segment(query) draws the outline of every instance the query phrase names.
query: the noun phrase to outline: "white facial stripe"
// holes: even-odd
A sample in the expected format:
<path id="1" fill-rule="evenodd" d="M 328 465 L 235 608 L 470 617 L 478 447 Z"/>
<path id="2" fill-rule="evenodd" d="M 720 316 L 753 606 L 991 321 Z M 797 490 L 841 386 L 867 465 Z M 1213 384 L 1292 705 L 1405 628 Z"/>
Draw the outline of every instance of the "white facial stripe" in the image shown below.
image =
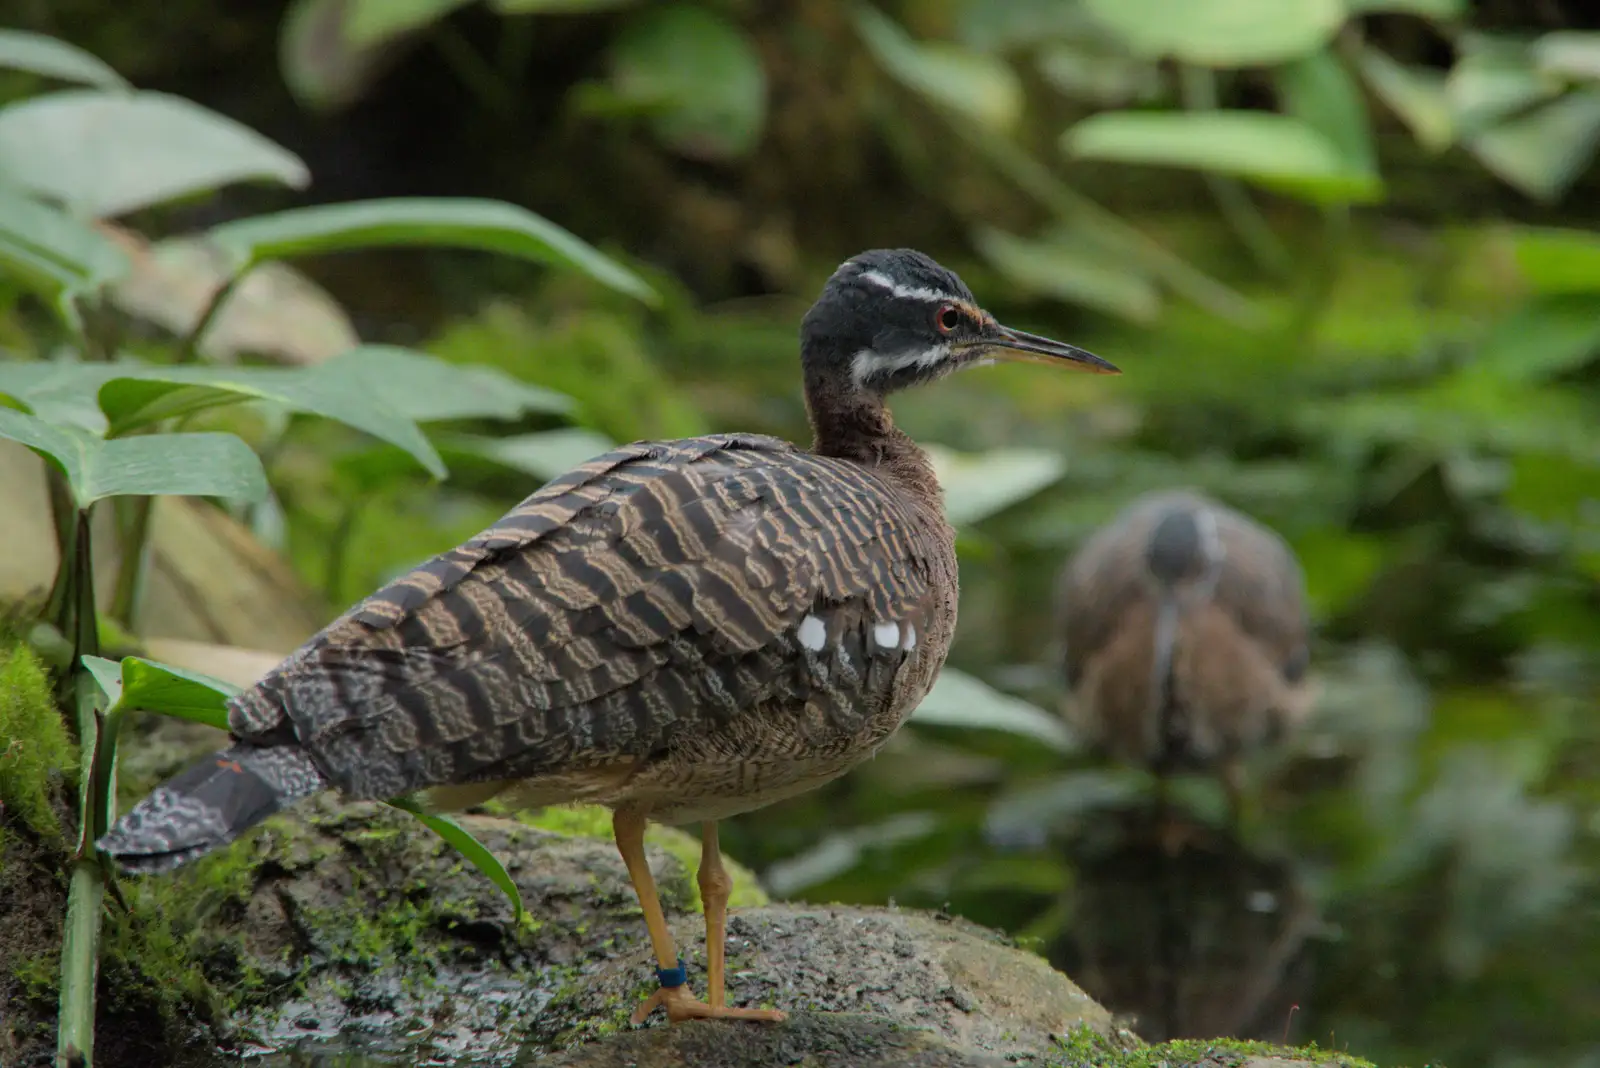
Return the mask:
<path id="1" fill-rule="evenodd" d="M 931 303 L 940 301 L 957 302 L 963 299 L 936 289 L 901 285 L 887 275 L 877 271 L 870 270 L 862 272 L 860 279 L 885 290 L 898 299 L 912 299 Z"/>
<path id="2" fill-rule="evenodd" d="M 948 343 L 942 343 L 925 350 L 902 353 L 892 356 L 884 356 L 871 349 L 862 349 L 855 354 L 852 363 L 852 375 L 859 385 L 871 378 L 882 375 L 886 376 L 900 370 L 915 367 L 928 368 L 948 360 L 951 354 Z"/>

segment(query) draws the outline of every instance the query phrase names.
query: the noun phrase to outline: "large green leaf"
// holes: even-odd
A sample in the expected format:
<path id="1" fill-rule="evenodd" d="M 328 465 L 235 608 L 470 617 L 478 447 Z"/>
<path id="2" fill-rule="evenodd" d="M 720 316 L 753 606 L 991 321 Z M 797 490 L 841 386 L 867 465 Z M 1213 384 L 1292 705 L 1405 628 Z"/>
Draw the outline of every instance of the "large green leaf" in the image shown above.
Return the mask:
<path id="1" fill-rule="evenodd" d="M 954 526 L 970 525 L 1032 496 L 1061 478 L 1066 470 L 1066 460 L 1055 452 L 1033 449 L 1003 449 L 974 454 L 964 454 L 936 446 L 929 446 L 928 451 L 944 493 L 947 517 Z"/>
<path id="2" fill-rule="evenodd" d="M 532 434 L 503 437 L 462 437 L 451 439 L 447 446 L 453 456 L 455 450 L 548 481 L 615 447 L 608 437 L 588 429 L 573 427 Z"/>
<path id="3" fill-rule="evenodd" d="M 1041 743 L 1058 752 L 1071 754 L 1079 746 L 1063 720 L 1033 705 L 997 691 L 972 676 L 948 667 L 942 670 L 934 686 L 912 715 L 910 722 L 928 726 L 997 731 L 1022 736 Z"/>
<path id="4" fill-rule="evenodd" d="M 510 900 L 516 920 L 520 922 L 524 914 L 524 907 L 519 888 L 501 863 L 492 852 L 455 821 L 443 815 L 430 812 L 409 798 L 397 798 L 387 803 L 412 815 L 432 830 L 489 878 Z"/>
<path id="5" fill-rule="evenodd" d="M 456 9 L 464 6 L 473 0 L 350 0 L 345 7 L 342 29 L 345 40 L 353 47 L 367 48 L 398 35 L 439 21 Z"/>
<path id="6" fill-rule="evenodd" d="M 527 412 L 562 414 L 571 411 L 574 402 L 565 395 L 523 382 L 493 367 L 453 364 L 426 354 L 395 346 L 366 345 L 340 355 L 316 368 L 316 376 L 325 382 L 349 379 L 353 388 L 375 389 L 374 400 L 400 415 L 417 422 L 480 418 L 515 419 Z"/>
<path id="7" fill-rule="evenodd" d="M 1218 110 L 1201 112 L 1109 112 L 1093 116 L 1068 129 L 1062 137 L 1063 150 L 1076 158 L 1128 163 L 1192 168 L 1234 175 L 1266 187 L 1320 202 L 1361 202 L 1379 199 L 1383 187 L 1375 174 L 1355 168 L 1328 139 L 1298 120 L 1267 112 Z"/>
<path id="8" fill-rule="evenodd" d="M 51 296 L 63 291 L 78 293 L 95 290 L 122 277 L 129 268 L 128 259 L 118 247 L 88 224 L 41 202 L 0 189 L 0 267 L 9 268 L 27 280 L 29 266 L 42 257 L 50 262 L 52 279 L 69 280 Z"/>
<path id="9" fill-rule="evenodd" d="M 1534 65 L 1529 49 L 1519 43 L 1485 35 L 1464 37 L 1461 54 L 1446 78 L 1445 90 L 1453 113 L 1455 126 L 1463 136 L 1478 133 L 1538 102 L 1556 96 L 1565 87 L 1562 79 L 1539 71 Z"/>
<path id="10" fill-rule="evenodd" d="M 755 148 L 765 127 L 767 108 L 767 79 L 761 57 L 743 31 L 725 17 L 703 7 L 686 4 L 655 5 L 628 20 L 612 44 L 609 57 L 610 77 L 604 91 L 593 87 L 584 100 L 588 105 L 646 113 L 657 136 L 679 151 L 697 157 L 723 159 L 743 157 Z"/>
<path id="11" fill-rule="evenodd" d="M 1086 9 L 1105 27 L 1118 35 L 1134 52 L 1153 57 L 1170 57 L 1202 65 L 1224 67 L 1266 65 L 1296 59 L 1326 46 L 1345 19 L 1343 0 L 1095 0 L 1085 0 Z"/>
<path id="12" fill-rule="evenodd" d="M 139 657 L 125 657 L 120 662 L 87 656 L 82 659 L 115 708 L 156 712 L 225 730 L 229 729 L 226 702 L 241 690 L 222 680 Z"/>
<path id="13" fill-rule="evenodd" d="M 1545 72 L 1579 80 L 1594 81 L 1600 80 L 1600 32 L 1588 31 L 1558 31 L 1543 35 L 1533 44 L 1532 55 L 1539 69 Z"/>
<path id="14" fill-rule="evenodd" d="M 645 280 L 564 229 L 524 209 L 499 201 L 468 198 L 390 198 L 289 210 L 226 223 L 211 230 L 209 236 L 240 271 L 260 261 L 379 247 L 414 246 L 463 248 L 503 254 L 577 270 L 610 287 L 653 304 L 659 299 Z"/>
<path id="15" fill-rule="evenodd" d="M 1536 297 L 1489 328 L 1472 359 L 1483 374 L 1509 382 L 1533 382 L 1545 380 L 1590 364 L 1600 352 L 1600 279 L 1585 293 L 1560 293 Z"/>
<path id="16" fill-rule="evenodd" d="M 1454 117 L 1446 89 L 1446 80 L 1441 74 L 1424 68 L 1400 64 L 1383 52 L 1369 46 L 1363 46 L 1356 53 L 1356 61 L 1367 83 L 1378 97 L 1406 124 L 1423 148 L 1431 152 L 1441 152 L 1451 145 L 1455 136 Z"/>
<path id="17" fill-rule="evenodd" d="M 1343 0 L 1344 5 L 1350 15 L 1373 13 L 1404 13 L 1444 21 L 1461 18 L 1467 12 L 1467 0 Z"/>
<path id="18" fill-rule="evenodd" d="M 92 54 L 53 37 L 28 31 L 0 29 L 0 67 L 22 70 L 60 80 L 91 85 L 104 89 L 125 89 L 129 85 L 117 72 Z"/>
<path id="19" fill-rule="evenodd" d="M 1557 200 L 1588 166 L 1600 141 L 1600 87 L 1578 90 L 1520 116 L 1507 120 L 1468 139 L 1467 146 L 1489 170 L 1530 197 L 1549 202 Z"/>
<path id="20" fill-rule="evenodd" d="M 1022 112 L 1023 91 L 1014 71 L 999 57 L 966 50 L 946 43 L 915 41 L 890 19 L 868 6 L 856 7 L 856 20 L 862 37 L 880 64 L 902 84 L 937 104 L 991 128 L 1008 129 L 1016 125 Z"/>
<path id="21" fill-rule="evenodd" d="M 0 180 L 62 203 L 74 214 L 85 217 L 108 217 L 245 180 L 273 181 L 298 188 L 310 181 L 302 161 L 243 125 L 182 98 L 154 92 L 130 93 L 75 89 L 30 98 L 0 109 Z"/>
<path id="22" fill-rule="evenodd" d="M 1352 168 L 1362 172 L 1375 172 L 1376 164 L 1371 119 L 1360 87 L 1332 49 L 1324 49 L 1281 67 L 1275 74 L 1280 102 L 1285 112 L 1319 133 L 1334 145 Z"/>
<path id="23" fill-rule="evenodd" d="M 1064 234 L 1053 240 L 1032 241 L 987 227 L 974 234 L 975 245 L 989 262 L 1024 289 L 1111 312 L 1136 323 L 1150 323 L 1158 316 L 1161 306 L 1160 291 L 1146 275 L 1116 261 L 1109 252 L 1080 241 L 1075 243 Z"/>
<path id="24" fill-rule="evenodd" d="M 117 365 L 64 359 L 24 361 L 0 361 L 0 404 L 20 408 L 49 423 L 74 425 L 98 436 L 104 436 L 108 424 L 96 401 L 95 394 L 101 385 L 117 373 Z"/>
<path id="25" fill-rule="evenodd" d="M 323 416 L 359 429 L 406 451 L 438 478 L 447 474 L 441 459 L 413 420 L 386 401 L 399 386 L 384 369 L 363 357 L 359 367 L 328 369 L 328 364 L 302 369 L 191 367 L 128 367 L 99 388 L 99 403 L 109 422 L 112 437 L 170 418 L 214 407 L 254 400 L 280 405 L 292 411 Z"/>
<path id="26" fill-rule="evenodd" d="M 1517 263 L 1524 277 L 1536 290 L 1547 293 L 1600 292 L 1600 234 L 1586 230 L 1546 227 L 1524 227 L 1511 230 L 1511 238 Z"/>
<path id="27" fill-rule="evenodd" d="M 66 476 L 78 507 L 83 510 L 98 499 L 116 496 L 184 495 L 217 496 L 250 501 L 265 498 L 268 487 L 259 459 L 246 443 L 234 435 L 218 433 L 185 433 L 104 440 L 79 427 L 55 425 L 14 409 L 0 407 L 0 437 L 13 439 L 56 462 Z"/>

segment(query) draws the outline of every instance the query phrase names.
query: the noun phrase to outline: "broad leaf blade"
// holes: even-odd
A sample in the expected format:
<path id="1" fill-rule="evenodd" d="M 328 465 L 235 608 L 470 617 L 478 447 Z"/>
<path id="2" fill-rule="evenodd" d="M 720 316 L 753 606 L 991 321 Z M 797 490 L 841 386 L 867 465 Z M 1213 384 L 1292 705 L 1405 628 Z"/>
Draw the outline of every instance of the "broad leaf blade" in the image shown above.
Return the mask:
<path id="1" fill-rule="evenodd" d="M 997 691 L 974 677 L 946 667 L 929 693 L 911 716 L 911 722 L 931 726 L 1000 731 L 1032 739 L 1060 753 L 1077 752 L 1078 746 L 1070 730 L 1062 720 L 1033 705 Z"/>
<path id="2" fill-rule="evenodd" d="M 899 82 L 933 102 L 994 129 L 1007 130 L 1015 126 L 1023 112 L 1023 90 L 1013 69 L 997 56 L 967 51 L 948 44 L 919 42 L 907 35 L 897 24 L 871 7 L 861 6 L 855 11 L 859 32 L 879 63 Z"/>
<path id="3" fill-rule="evenodd" d="M 391 806 L 410 813 L 432 830 L 476 867 L 506 894 L 512 905 L 515 917 L 519 922 L 525 913 L 519 889 L 499 860 L 469 832 L 448 817 L 429 812 L 411 798 L 398 798 L 386 802 Z"/>
<path id="4" fill-rule="evenodd" d="M 1112 112 L 1097 114 L 1071 127 L 1062 137 L 1063 150 L 1076 158 L 1196 169 L 1234 175 L 1263 186 L 1318 202 L 1364 202 L 1380 198 L 1383 186 L 1375 174 L 1355 168 L 1328 139 L 1297 120 L 1267 112 L 1218 110 L 1205 112 Z"/>
<path id="5" fill-rule="evenodd" d="M 123 691 L 122 668 L 120 662 L 97 656 L 85 655 L 80 658 L 83 665 L 90 673 L 107 698 L 108 705 L 116 705 L 120 699 Z"/>
<path id="6" fill-rule="evenodd" d="M 1084 0 L 1086 8 L 1100 24 L 1123 40 L 1134 52 L 1154 58 L 1169 57 L 1207 66 L 1231 67 L 1265 65 L 1293 60 L 1327 45 L 1345 19 L 1343 0 Z"/>
<path id="7" fill-rule="evenodd" d="M 227 701 L 242 691 L 227 682 L 205 675 L 138 657 L 125 657 L 121 663 L 122 705 L 172 716 L 228 730 Z"/>
<path id="8" fill-rule="evenodd" d="M 960 527 L 975 523 L 1032 496 L 1061 478 L 1066 472 L 1066 460 L 1055 452 L 1033 449 L 1002 449 L 976 454 L 963 454 L 933 445 L 927 449 L 944 492 L 947 517 L 951 524 Z"/>
<path id="9" fill-rule="evenodd" d="M 1324 49 L 1278 69 L 1275 76 L 1280 101 L 1285 112 L 1320 133 L 1334 145 L 1352 168 L 1364 172 L 1376 171 L 1376 158 L 1371 119 L 1361 88 L 1332 49 Z"/>
<path id="10" fill-rule="evenodd" d="M 449 445 L 450 449 L 546 480 L 550 480 L 615 447 L 615 443 L 605 436 L 589 429 L 575 427 L 532 434 L 503 437 L 483 437 L 463 436 L 452 439 Z"/>
<path id="11" fill-rule="evenodd" d="M 99 401 L 115 436 L 170 416 L 234 401 L 257 400 L 278 404 L 296 412 L 319 415 L 346 424 L 403 449 L 438 478 L 447 474 L 441 459 L 413 420 L 383 403 L 387 386 L 379 369 L 369 367 L 361 374 L 349 369 L 328 371 L 326 364 L 304 369 L 180 367 L 149 367 L 132 369 L 100 387 Z"/>
<path id="12" fill-rule="evenodd" d="M 1590 231 L 1566 228 L 1525 227 L 1512 231 L 1514 254 L 1522 275 L 1534 289 L 1546 293 L 1600 292 L 1600 235 Z"/>
<path id="13" fill-rule="evenodd" d="M 309 174 L 300 159 L 246 127 L 180 97 L 151 92 L 127 93 L 74 89 L 30 98 L 0 109 L 0 178 L 38 195 L 62 202 L 71 213 L 84 217 L 109 217 L 245 180 L 273 181 L 299 189 L 309 182 Z"/>
<path id="14" fill-rule="evenodd" d="M 1550 203 L 1558 199 L 1579 178 L 1600 143 L 1600 88 L 1588 88 L 1573 92 L 1486 130 L 1466 142 L 1468 148 L 1490 171 L 1528 196 Z"/>
<path id="15" fill-rule="evenodd" d="M 20 70 L 64 81 L 90 85 L 103 89 L 126 89 L 130 86 L 116 71 L 92 54 L 53 37 L 28 31 L 0 29 L 0 67 Z"/>
<path id="16" fill-rule="evenodd" d="M 252 217 L 215 227 L 208 235 L 240 269 L 265 260 L 383 247 L 449 247 L 491 252 L 574 269 L 614 289 L 654 305 L 659 299 L 652 288 L 639 276 L 559 226 L 524 209 L 500 201 L 466 198 L 393 198 L 311 207 Z"/>
<path id="17" fill-rule="evenodd" d="M 65 288 L 84 293 L 123 277 L 129 267 L 128 259 L 116 246 L 86 223 L 38 201 L 0 189 L 0 266 L 9 263 L 13 254 L 25 253 L 35 257 L 44 257 L 64 271 L 60 277 L 71 280 Z"/>
<path id="18" fill-rule="evenodd" d="M 1116 261 L 1114 255 L 1081 241 L 1069 242 L 1067 234 L 1053 240 L 1030 240 L 986 227 L 973 236 L 977 248 L 990 263 L 1025 290 L 1101 309 L 1138 323 L 1152 323 L 1161 309 L 1161 296 L 1155 284 L 1142 273 Z"/>
<path id="19" fill-rule="evenodd" d="M 436 357 L 396 346 L 368 345 L 355 348 L 323 364 L 317 371 L 324 378 L 351 375 L 377 388 L 379 402 L 417 422 L 480 418 L 515 419 L 527 412 L 565 414 L 574 407 L 571 399 L 562 394 L 526 383 L 489 366 L 451 364 Z"/>
<path id="20" fill-rule="evenodd" d="M 92 439 L 83 480 L 76 490 L 80 508 L 105 497 L 170 495 L 216 496 L 245 501 L 258 501 L 266 497 L 269 487 L 258 456 L 242 439 L 228 433 L 185 433 L 142 436 L 106 440 Z"/>
<path id="21" fill-rule="evenodd" d="M 37 417 L 6 407 L 0 407 L 0 436 L 23 444 L 56 464 L 62 471 L 82 507 L 88 506 L 82 500 L 80 489 L 84 483 L 91 452 L 97 447 L 98 439 L 79 427 L 55 425 Z"/>

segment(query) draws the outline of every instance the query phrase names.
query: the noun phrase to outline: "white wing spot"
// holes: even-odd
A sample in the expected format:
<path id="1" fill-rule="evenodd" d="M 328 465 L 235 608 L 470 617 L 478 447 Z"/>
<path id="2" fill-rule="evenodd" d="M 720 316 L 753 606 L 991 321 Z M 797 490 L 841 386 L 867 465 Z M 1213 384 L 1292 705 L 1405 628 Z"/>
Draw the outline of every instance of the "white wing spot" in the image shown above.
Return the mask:
<path id="1" fill-rule="evenodd" d="M 906 622 L 900 644 L 900 648 L 904 651 L 910 651 L 915 649 L 917 638 L 915 627 L 911 622 Z"/>
<path id="2" fill-rule="evenodd" d="M 891 621 L 875 624 L 873 628 L 873 636 L 876 643 L 879 647 L 887 649 L 895 648 L 900 640 L 900 632 L 897 623 Z"/>
<path id="3" fill-rule="evenodd" d="M 826 642 L 826 627 L 822 620 L 814 615 L 807 615 L 800 624 L 797 631 L 797 636 L 802 647 L 813 652 L 821 651 Z"/>

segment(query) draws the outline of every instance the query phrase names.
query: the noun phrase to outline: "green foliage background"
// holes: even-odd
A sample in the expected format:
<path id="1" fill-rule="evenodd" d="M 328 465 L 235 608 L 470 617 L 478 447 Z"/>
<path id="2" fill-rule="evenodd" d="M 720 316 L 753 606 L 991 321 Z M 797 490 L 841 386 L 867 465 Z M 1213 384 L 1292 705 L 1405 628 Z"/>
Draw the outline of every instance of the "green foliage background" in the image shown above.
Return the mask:
<path id="1" fill-rule="evenodd" d="M 466 253 L 384 250 L 299 263 L 346 310 L 358 336 L 493 368 L 561 396 L 496 417 L 418 412 L 453 477 L 437 483 L 394 445 L 257 406 L 198 416 L 185 426 L 239 432 L 263 451 L 272 496 L 237 513 L 337 610 L 419 559 L 473 533 L 545 478 L 613 441 L 730 428 L 806 437 L 794 353 L 796 320 L 836 262 L 869 245 L 915 245 L 955 267 L 1003 321 L 1073 340 L 1122 365 L 1120 380 L 995 368 L 904 398 L 895 413 L 918 438 L 942 445 L 962 528 L 962 623 L 951 665 L 1045 709 L 1058 701 L 1048 587 L 1071 548 L 1139 491 L 1197 484 L 1282 531 L 1303 559 L 1319 629 L 1320 719 L 1289 753 L 1257 770 L 1257 801 L 1237 840 L 1217 829 L 1217 797 L 1205 782 L 1183 787 L 1201 845 L 1189 864 L 1164 859 L 1142 837 L 1143 782 L 997 725 L 1009 705 L 986 691 L 955 703 L 836 787 L 736 821 L 723 840 L 785 896 L 945 907 L 1026 937 L 1152 1036 L 1212 1029 L 1345 1046 L 1380 1063 L 1580 1066 L 1600 1058 L 1600 392 L 1600 171 L 1600 19 L 1584 5 L 1412 0 L 910 0 L 896 4 L 308 0 L 230 8 L 71 2 L 23 5 L 11 21 L 87 48 L 136 85 L 196 99 L 287 146 L 310 167 L 309 192 L 249 183 L 128 214 L 113 200 L 94 209 L 156 239 L 262 210 L 375 196 L 491 196 L 528 207 L 628 262 L 663 295 L 653 308 L 578 276 Z M 42 304 L 0 278 L 0 350 L 40 354 L 53 329 Z M 177 340 L 159 320 L 134 334 L 143 359 L 171 361 Z M 30 98 L 52 83 L 0 70 L 0 101 Z M 22 177 L 0 109 L 0 193 Z M 206 357 L 269 363 L 275 354 L 244 347 Z"/>

